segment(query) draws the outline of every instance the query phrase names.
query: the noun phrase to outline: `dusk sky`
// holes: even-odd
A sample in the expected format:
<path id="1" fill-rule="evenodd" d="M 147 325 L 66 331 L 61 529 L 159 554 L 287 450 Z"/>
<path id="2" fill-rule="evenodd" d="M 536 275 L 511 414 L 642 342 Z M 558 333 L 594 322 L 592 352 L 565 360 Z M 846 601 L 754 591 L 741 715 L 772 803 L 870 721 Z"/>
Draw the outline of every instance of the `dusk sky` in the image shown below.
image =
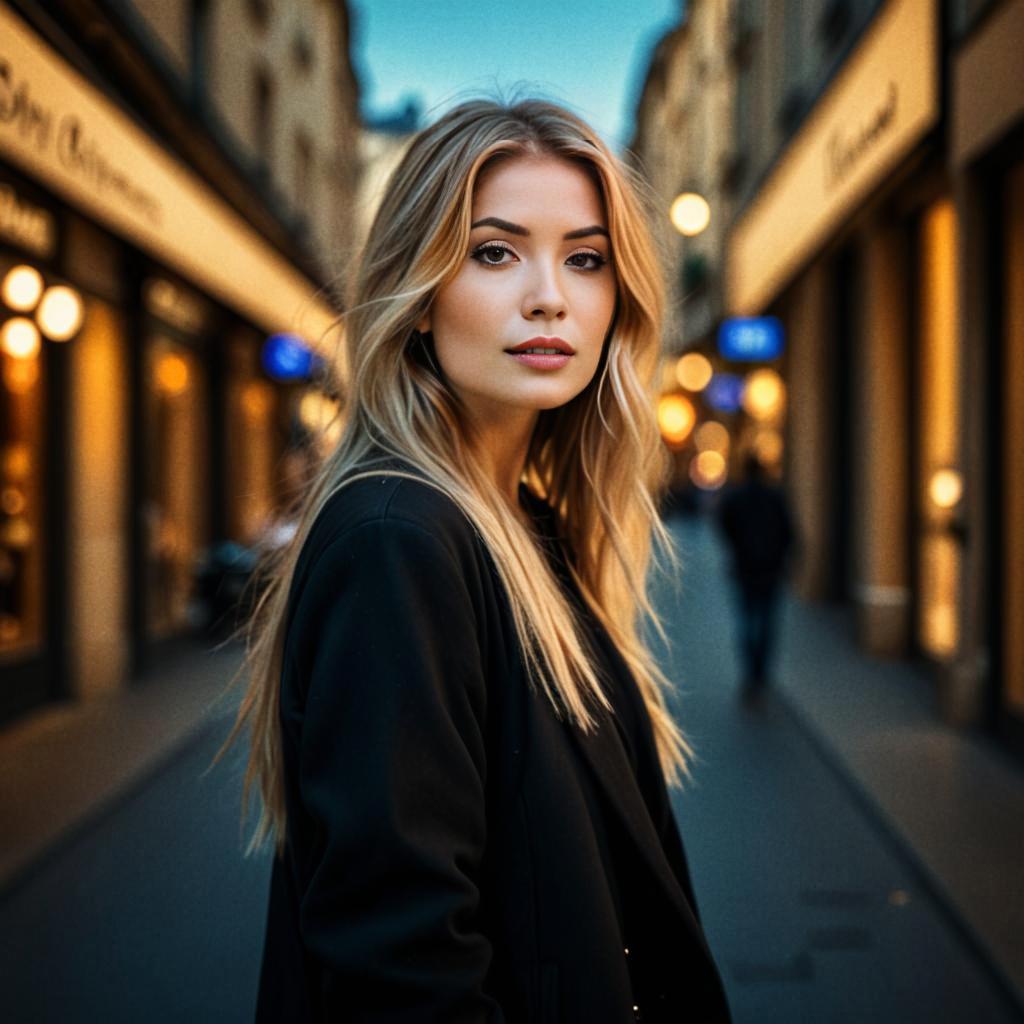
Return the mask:
<path id="1" fill-rule="evenodd" d="M 354 55 L 363 93 L 363 113 L 382 114 L 396 109 L 412 94 L 420 97 L 429 119 L 466 95 L 492 94 L 518 85 L 566 104 L 589 120 L 605 139 L 619 149 L 631 136 L 633 110 L 653 46 L 666 28 L 678 22 L 683 0 L 594 0 L 586 4 L 528 0 L 499 4 L 465 0 L 351 0 L 355 29 Z"/>

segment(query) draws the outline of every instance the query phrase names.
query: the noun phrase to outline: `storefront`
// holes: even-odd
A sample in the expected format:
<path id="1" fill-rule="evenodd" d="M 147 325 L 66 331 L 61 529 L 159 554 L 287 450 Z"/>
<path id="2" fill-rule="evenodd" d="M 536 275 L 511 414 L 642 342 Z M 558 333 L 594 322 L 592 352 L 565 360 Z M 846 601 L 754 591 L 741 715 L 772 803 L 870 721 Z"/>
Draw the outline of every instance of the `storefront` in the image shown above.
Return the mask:
<path id="1" fill-rule="evenodd" d="M 1024 447 L 1024 69 L 1019 58 L 1019 41 L 1024 35 L 1024 0 L 988 4 L 984 16 L 969 25 L 952 61 L 951 101 L 953 106 L 951 153 L 961 227 L 962 352 L 970 401 L 965 405 L 964 442 L 967 449 L 964 524 L 968 542 L 961 590 L 965 612 L 961 618 L 963 635 L 960 682 L 966 700 L 980 706 L 980 716 L 1018 751 L 1024 751 L 1024 585 L 1024 482 L 1020 454 Z"/>
<path id="2" fill-rule="evenodd" d="M 797 586 L 804 597 L 837 601 L 853 609 L 858 639 L 873 654 L 918 656 L 935 666 L 941 678 L 960 650 L 962 536 L 959 525 L 963 465 L 960 446 L 963 375 L 959 360 L 958 214 L 937 128 L 941 123 L 939 5 L 911 0 L 891 0 L 880 10 L 730 235 L 727 264 L 727 304 L 732 315 L 775 314 L 785 323 L 788 343 L 784 369 L 788 390 L 785 474 L 801 527 L 804 552 Z"/>
<path id="3" fill-rule="evenodd" d="M 315 343 L 324 336 L 334 316 L 308 280 L 186 166 L 179 162 L 42 40 L 7 6 L 0 3 L 0 276 L 6 283 L 0 313 L 0 660 L 0 722 L 52 698 L 89 696 L 121 685 L 151 663 L 164 645 L 191 630 L 191 595 L 197 560 L 213 539 L 250 542 L 275 509 L 279 485 L 274 472 L 283 444 L 281 389 L 259 370 L 259 349 L 267 334 L 288 329 Z"/>
<path id="4" fill-rule="evenodd" d="M 0 546 L 0 659 L 7 682 L 0 693 L 0 715 L 14 715 L 22 708 L 56 694 L 61 665 L 60 624 L 65 616 L 63 560 L 54 556 L 54 547 L 62 533 L 62 474 L 58 469 L 65 434 L 63 418 L 46 415 L 48 410 L 66 406 L 67 388 L 65 353 L 43 333 L 37 318 L 49 289 L 62 284 L 55 272 L 59 243 L 57 214 L 42 195 L 9 173 L 0 175 L 0 280 L 2 284 L 2 324 L 0 328 Z"/>

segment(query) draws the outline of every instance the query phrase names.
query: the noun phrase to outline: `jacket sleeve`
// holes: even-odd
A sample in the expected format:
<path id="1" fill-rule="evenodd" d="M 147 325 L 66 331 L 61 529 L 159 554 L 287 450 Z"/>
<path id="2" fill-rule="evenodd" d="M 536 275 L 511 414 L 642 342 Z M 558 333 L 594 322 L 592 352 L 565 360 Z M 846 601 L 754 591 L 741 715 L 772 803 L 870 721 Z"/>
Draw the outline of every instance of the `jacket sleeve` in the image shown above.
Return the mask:
<path id="1" fill-rule="evenodd" d="M 504 1022 L 502 1011 L 482 989 L 493 951 L 479 924 L 479 875 L 485 844 L 485 689 L 476 616 L 463 573 L 443 541 L 412 521 L 388 518 L 357 526 L 335 540 L 318 557 L 300 597 L 290 629 L 288 647 L 309 666 L 307 695 L 299 745 L 299 789 L 304 811 L 313 819 L 318 840 L 303 873 L 307 883 L 301 898 L 300 923 L 304 945 L 318 965 L 325 1019 L 357 1022 Z"/>

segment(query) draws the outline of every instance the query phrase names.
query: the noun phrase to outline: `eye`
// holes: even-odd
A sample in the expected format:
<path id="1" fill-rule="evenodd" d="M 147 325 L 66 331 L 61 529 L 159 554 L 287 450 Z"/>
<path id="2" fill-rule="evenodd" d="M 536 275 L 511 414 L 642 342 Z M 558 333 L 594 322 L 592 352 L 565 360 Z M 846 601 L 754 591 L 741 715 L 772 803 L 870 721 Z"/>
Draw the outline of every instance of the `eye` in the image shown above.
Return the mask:
<path id="1" fill-rule="evenodd" d="M 509 262 L 504 259 L 506 254 L 513 257 L 515 255 L 511 248 L 504 243 L 492 241 L 476 247 L 471 254 L 471 258 L 482 264 L 490 266 L 499 266 Z"/>
<path id="2" fill-rule="evenodd" d="M 569 265 L 582 270 L 591 271 L 595 271 L 600 269 L 607 263 L 607 259 L 599 252 L 592 250 L 579 250 L 569 255 L 566 261 Z"/>

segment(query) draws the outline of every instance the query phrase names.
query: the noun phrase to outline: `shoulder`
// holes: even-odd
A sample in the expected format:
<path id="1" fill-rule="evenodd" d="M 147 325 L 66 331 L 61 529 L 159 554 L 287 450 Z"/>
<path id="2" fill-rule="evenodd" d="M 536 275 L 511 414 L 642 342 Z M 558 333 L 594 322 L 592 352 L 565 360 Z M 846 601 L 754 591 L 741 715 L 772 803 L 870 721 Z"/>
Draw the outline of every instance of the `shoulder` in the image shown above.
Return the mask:
<path id="1" fill-rule="evenodd" d="M 307 539 L 307 546 L 324 548 L 357 534 L 400 538 L 425 533 L 451 549 L 454 556 L 465 543 L 474 541 L 475 532 L 469 519 L 456 502 L 438 487 L 407 470 L 375 472 L 343 484 L 328 498 L 316 519 Z"/>
<path id="2" fill-rule="evenodd" d="M 425 572 L 447 576 L 464 575 L 479 568 L 481 543 L 469 519 L 453 499 L 431 483 L 402 470 L 373 472 L 343 484 L 325 501 L 303 543 L 292 580 L 292 597 L 312 582 L 330 587 L 332 582 L 362 566 L 366 573 Z"/>

